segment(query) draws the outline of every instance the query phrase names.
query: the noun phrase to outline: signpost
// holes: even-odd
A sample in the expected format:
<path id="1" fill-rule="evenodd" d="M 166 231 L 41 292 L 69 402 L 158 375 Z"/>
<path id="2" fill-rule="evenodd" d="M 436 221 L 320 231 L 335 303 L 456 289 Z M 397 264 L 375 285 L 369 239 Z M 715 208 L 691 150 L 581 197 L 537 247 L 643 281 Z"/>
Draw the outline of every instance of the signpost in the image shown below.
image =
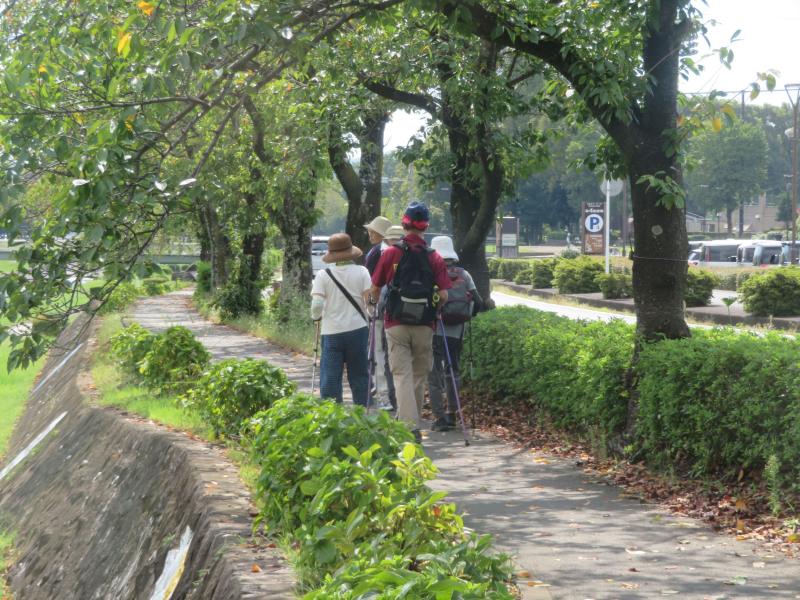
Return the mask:
<path id="1" fill-rule="evenodd" d="M 604 237 L 603 233 L 605 222 L 604 205 L 600 202 L 583 202 L 582 207 L 582 252 L 585 254 L 601 254 L 604 250 Z"/>
<path id="2" fill-rule="evenodd" d="M 605 272 L 607 275 L 610 271 L 610 197 L 618 195 L 623 190 L 623 182 L 620 180 L 604 180 L 600 185 L 601 192 L 605 194 L 605 211 L 606 221 L 604 241 L 605 263 Z M 623 215 L 623 219 L 627 219 L 627 215 Z"/>
<path id="3" fill-rule="evenodd" d="M 519 219 L 516 217 L 506 216 L 496 225 L 496 234 L 497 256 L 503 258 L 518 258 L 519 234 Z"/>

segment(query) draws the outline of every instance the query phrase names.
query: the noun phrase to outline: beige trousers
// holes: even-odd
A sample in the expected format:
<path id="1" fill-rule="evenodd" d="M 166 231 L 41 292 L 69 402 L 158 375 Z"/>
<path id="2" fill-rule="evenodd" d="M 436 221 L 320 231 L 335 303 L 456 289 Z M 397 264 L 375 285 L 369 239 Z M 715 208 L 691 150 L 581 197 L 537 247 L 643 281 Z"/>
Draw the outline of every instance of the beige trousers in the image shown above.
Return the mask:
<path id="1" fill-rule="evenodd" d="M 398 406 L 397 418 L 405 422 L 413 429 L 421 429 L 420 413 L 422 406 L 426 381 L 433 364 L 433 354 L 432 345 L 433 331 L 431 327 L 420 325 L 396 325 L 386 329 L 390 369 L 394 379 Z"/>

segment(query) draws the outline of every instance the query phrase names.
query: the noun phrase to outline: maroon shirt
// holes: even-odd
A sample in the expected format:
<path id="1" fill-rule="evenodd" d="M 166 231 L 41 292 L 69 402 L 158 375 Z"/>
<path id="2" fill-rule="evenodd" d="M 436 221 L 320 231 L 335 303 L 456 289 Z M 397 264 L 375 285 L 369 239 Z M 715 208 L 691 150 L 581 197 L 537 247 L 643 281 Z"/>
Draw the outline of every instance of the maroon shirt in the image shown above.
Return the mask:
<path id="1" fill-rule="evenodd" d="M 393 246 L 383 251 L 372 275 L 372 284 L 380 289 L 392 281 L 398 264 L 403 255 L 403 249 L 397 246 Z M 442 290 L 451 289 L 451 282 L 447 270 L 447 265 L 437 251 L 427 253 L 436 285 Z M 421 247 L 424 253 L 426 244 L 423 238 L 414 233 L 409 233 L 402 239 L 411 247 Z M 402 323 L 390 319 L 387 311 L 385 318 L 385 326 L 389 328 Z M 435 322 L 430 325 L 435 329 Z"/>

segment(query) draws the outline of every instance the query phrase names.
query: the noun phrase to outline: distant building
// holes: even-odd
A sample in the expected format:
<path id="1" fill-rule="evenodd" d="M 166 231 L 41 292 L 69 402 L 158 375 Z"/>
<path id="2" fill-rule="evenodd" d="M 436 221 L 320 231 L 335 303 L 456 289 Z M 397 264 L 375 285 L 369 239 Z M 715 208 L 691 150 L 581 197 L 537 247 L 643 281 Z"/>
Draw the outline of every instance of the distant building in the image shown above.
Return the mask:
<path id="1" fill-rule="evenodd" d="M 761 233 L 771 230 L 783 229 L 784 224 L 777 219 L 778 206 L 767 203 L 766 194 L 762 193 L 757 204 L 744 204 L 743 231 L 748 234 Z M 691 213 L 686 212 L 686 225 L 688 233 L 727 233 L 727 221 L 725 212 L 722 211 L 711 217 L 704 217 Z M 733 211 L 733 234 L 739 231 L 739 209 Z"/>

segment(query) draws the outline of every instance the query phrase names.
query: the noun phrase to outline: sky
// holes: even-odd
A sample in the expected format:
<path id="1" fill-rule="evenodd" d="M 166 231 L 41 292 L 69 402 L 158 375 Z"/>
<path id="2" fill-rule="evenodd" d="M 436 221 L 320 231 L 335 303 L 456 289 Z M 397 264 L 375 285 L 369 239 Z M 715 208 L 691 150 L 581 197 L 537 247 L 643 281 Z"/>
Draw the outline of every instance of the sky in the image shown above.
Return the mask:
<path id="1" fill-rule="evenodd" d="M 708 36 L 711 46 L 700 40 L 697 60 L 723 46 L 729 47 L 735 54 L 731 70 L 721 65 L 717 56 L 708 56 L 700 61 L 705 67 L 702 74 L 681 82 L 681 90 L 685 92 L 708 92 L 714 89 L 733 92 L 748 89 L 751 82 L 756 81 L 757 73 L 772 70 L 777 71 L 777 87 L 773 93 L 762 92 L 754 103 L 784 104 L 789 100 L 783 85 L 789 83 L 800 83 L 800 0 L 707 0 L 706 5 L 700 0 L 695 0 L 695 5 L 699 7 L 709 28 Z M 424 123 L 424 115 L 397 111 L 386 129 L 385 146 L 388 151 L 404 144 Z M 740 29 L 738 41 L 730 43 L 731 36 Z M 747 96 L 746 102 L 752 102 Z"/>

